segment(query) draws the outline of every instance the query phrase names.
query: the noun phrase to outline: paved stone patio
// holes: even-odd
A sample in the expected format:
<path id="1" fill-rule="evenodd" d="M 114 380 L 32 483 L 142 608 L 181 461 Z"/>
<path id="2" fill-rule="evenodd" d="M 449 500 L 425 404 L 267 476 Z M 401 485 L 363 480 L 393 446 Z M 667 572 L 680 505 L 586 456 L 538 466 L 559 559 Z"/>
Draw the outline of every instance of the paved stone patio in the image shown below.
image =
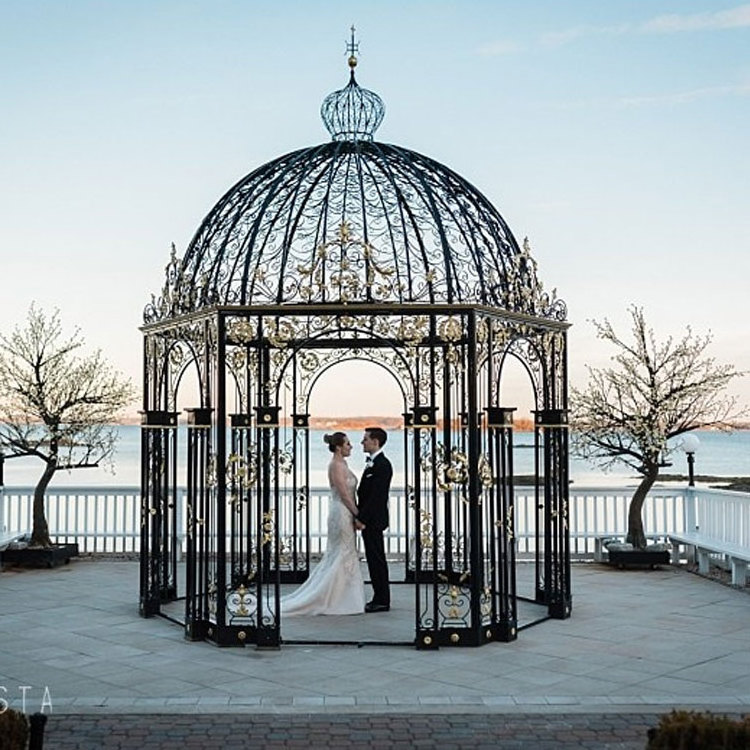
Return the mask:
<path id="1" fill-rule="evenodd" d="M 127 743 L 152 719 L 160 726 L 193 720 L 197 736 L 211 737 L 198 714 L 212 727 L 240 727 L 278 714 L 287 716 L 272 726 L 289 727 L 292 714 L 313 731 L 317 721 L 334 728 L 365 722 L 379 738 L 384 721 L 406 716 L 421 726 L 425 716 L 462 728 L 469 720 L 478 732 L 492 716 L 496 729 L 537 725 L 521 717 L 537 716 L 551 728 L 560 721 L 573 722 L 586 734 L 601 721 L 643 728 L 644 718 L 678 707 L 736 713 L 750 711 L 750 595 L 670 566 L 659 570 L 615 570 L 595 564 L 578 564 L 573 567 L 574 616 L 566 621 L 549 620 L 520 632 L 517 642 L 426 652 L 403 646 L 284 645 L 279 651 L 259 651 L 254 648 L 220 649 L 210 644 L 185 642 L 181 628 L 162 618 L 141 619 L 137 614 L 138 563 L 80 560 L 53 570 L 6 568 L 0 575 L 0 681 L 7 703 L 30 712 L 51 703 L 50 747 L 77 747 L 51 742 L 57 731 L 69 736 L 72 726 L 100 731 L 107 721 L 122 722 L 116 735 Z M 337 620 L 343 619 L 366 640 L 376 631 L 386 638 L 393 627 L 393 640 L 414 636 L 403 623 L 414 622 L 407 587 L 399 587 L 398 597 L 407 600 L 387 614 L 341 618 L 318 618 L 309 626 L 336 632 Z M 302 617 L 293 624 L 297 634 L 306 630 Z M 87 747 L 132 747 L 91 742 Z M 151 714 L 149 721 L 135 715 Z"/>

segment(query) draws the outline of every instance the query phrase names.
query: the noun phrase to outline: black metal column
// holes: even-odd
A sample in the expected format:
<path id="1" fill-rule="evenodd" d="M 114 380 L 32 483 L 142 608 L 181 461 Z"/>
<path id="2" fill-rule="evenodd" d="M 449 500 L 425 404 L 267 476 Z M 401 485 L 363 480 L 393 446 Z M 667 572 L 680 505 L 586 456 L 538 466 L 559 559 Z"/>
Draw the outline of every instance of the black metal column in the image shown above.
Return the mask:
<path id="1" fill-rule="evenodd" d="M 278 506 L 278 489 L 273 479 L 275 474 L 275 457 L 278 451 L 279 406 L 265 404 L 256 408 L 256 441 L 258 445 L 258 487 L 255 510 L 257 529 L 256 538 L 257 560 L 256 575 L 257 597 L 259 609 L 257 627 L 257 647 L 262 648 L 278 648 L 280 644 L 280 592 Z"/>
<path id="2" fill-rule="evenodd" d="M 439 615 L 439 548 L 440 540 L 437 519 L 437 506 L 436 469 L 434 458 L 436 451 L 436 411 L 435 407 L 415 406 L 411 413 L 414 421 L 413 434 L 414 523 L 414 570 L 416 617 L 416 649 L 436 649 L 440 647 Z M 432 458 L 425 461 L 425 453 Z"/>
<path id="3" fill-rule="evenodd" d="M 290 548 L 287 552 L 288 561 L 286 569 L 281 571 L 281 581 L 300 583 L 308 578 L 310 570 L 310 508 L 309 504 L 310 494 L 310 450 L 309 413 L 292 413 L 293 434 L 292 439 L 292 488 L 288 497 L 283 497 L 288 506 L 288 515 L 291 520 L 290 539 Z"/>
<path id="4" fill-rule="evenodd" d="M 177 412 L 149 410 L 141 412 L 141 538 L 140 561 L 140 594 L 139 611 L 142 616 L 147 617 L 159 613 L 161 603 L 173 599 L 176 595 L 176 513 L 177 491 L 175 479 Z"/>
<path id="5" fill-rule="evenodd" d="M 491 450 L 491 469 L 493 482 L 490 494 L 488 528 L 494 542 L 491 549 L 493 575 L 492 580 L 493 597 L 492 620 L 492 633 L 495 640 L 510 641 L 517 639 L 516 568 L 513 450 L 513 408 L 499 408 L 491 407 L 486 410 Z"/>
<path id="6" fill-rule="evenodd" d="M 211 511 L 213 491 L 210 482 L 212 409 L 204 408 L 186 409 L 188 415 L 187 442 L 187 527 L 185 614 L 185 638 L 191 640 L 204 640 L 212 626 L 209 598 L 210 561 L 214 554 L 212 540 Z"/>
<path id="7" fill-rule="evenodd" d="M 536 425 L 541 436 L 544 461 L 544 535 L 545 545 L 544 554 L 545 602 L 551 617 L 562 619 L 570 617 L 572 605 L 570 578 L 570 549 L 568 519 L 569 488 L 568 483 L 568 436 L 567 411 L 559 409 L 548 409 L 535 412 Z"/>

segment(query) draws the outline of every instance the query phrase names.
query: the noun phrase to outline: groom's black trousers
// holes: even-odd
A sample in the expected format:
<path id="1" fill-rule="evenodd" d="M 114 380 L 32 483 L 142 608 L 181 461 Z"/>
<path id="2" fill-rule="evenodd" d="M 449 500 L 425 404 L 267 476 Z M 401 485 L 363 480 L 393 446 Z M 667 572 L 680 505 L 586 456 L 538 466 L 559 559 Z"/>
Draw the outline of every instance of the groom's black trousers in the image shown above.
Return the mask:
<path id="1" fill-rule="evenodd" d="M 383 530 L 372 528 L 368 526 L 362 532 L 371 583 L 374 592 L 372 601 L 377 604 L 390 606 L 389 576 L 384 543 Z"/>

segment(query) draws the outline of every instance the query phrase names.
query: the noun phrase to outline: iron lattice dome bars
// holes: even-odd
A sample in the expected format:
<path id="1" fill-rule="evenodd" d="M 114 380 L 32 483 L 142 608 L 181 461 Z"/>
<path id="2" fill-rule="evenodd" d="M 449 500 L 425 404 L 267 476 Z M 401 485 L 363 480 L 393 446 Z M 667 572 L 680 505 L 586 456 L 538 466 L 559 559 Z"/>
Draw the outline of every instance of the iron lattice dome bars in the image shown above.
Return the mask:
<path id="1" fill-rule="evenodd" d="M 185 637 L 229 645 L 279 646 L 283 635 L 279 603 L 283 584 L 305 581 L 314 563 L 313 492 L 310 437 L 311 397 L 322 374 L 342 361 L 360 358 L 379 365 L 403 393 L 405 486 L 402 497 L 394 497 L 391 512 L 406 531 L 393 545 L 404 585 L 413 588 L 414 644 L 422 649 L 516 639 L 519 627 L 514 500 L 512 409 L 500 403 L 500 385 L 509 358 L 519 360 L 528 371 L 538 417 L 534 443 L 537 517 L 528 521 L 535 548 L 533 592 L 529 598 L 553 617 L 568 617 L 571 609 L 567 511 L 567 327 L 564 304 L 542 288 L 527 241 L 520 246 L 498 212 L 480 192 L 448 168 L 416 152 L 370 139 L 384 112 L 380 97 L 357 86 L 351 61 L 357 46 L 351 41 L 350 84 L 324 101 L 323 112 L 334 141 L 281 157 L 254 171 L 226 193 L 201 224 L 182 261 L 173 250 L 163 291 L 145 310 L 143 408 L 141 614 L 151 616 L 184 595 Z M 178 445 L 176 403 L 189 403 L 186 446 Z M 179 481 L 187 483 L 183 516 Z M 184 592 L 181 580 L 180 553 L 184 553 Z"/>
<path id="2" fill-rule="evenodd" d="M 333 138 L 332 142 L 296 151 L 267 163 L 238 182 L 220 200 L 200 226 L 181 261 L 173 250 L 162 295 L 146 308 L 145 319 L 150 322 L 216 305 L 382 302 L 417 303 L 479 303 L 529 315 L 565 320 L 565 304 L 542 288 L 527 240 L 520 247 L 502 217 L 484 195 L 456 173 L 433 159 L 403 147 L 374 141 L 374 133 L 384 116 L 384 104 L 378 95 L 359 86 L 354 76 L 356 42 L 349 44 L 351 73 L 348 86 L 327 96 L 320 110 L 323 121 Z"/>
<path id="3" fill-rule="evenodd" d="M 415 151 L 377 142 L 340 141 L 298 151 L 266 164 L 235 185 L 208 215 L 191 242 L 183 260 L 173 255 L 162 296 L 146 308 L 146 322 L 188 313 L 213 305 L 384 303 L 478 303 L 529 315 L 565 320 L 565 305 L 540 284 L 528 242 L 520 248 L 505 222 L 486 198 L 456 173 Z"/>

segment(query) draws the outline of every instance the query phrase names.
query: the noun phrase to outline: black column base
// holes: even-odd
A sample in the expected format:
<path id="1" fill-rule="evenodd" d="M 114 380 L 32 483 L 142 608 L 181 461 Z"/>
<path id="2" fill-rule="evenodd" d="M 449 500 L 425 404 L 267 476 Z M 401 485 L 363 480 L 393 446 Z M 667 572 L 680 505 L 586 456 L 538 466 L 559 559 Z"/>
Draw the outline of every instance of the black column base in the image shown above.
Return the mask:
<path id="1" fill-rule="evenodd" d="M 549 616 L 555 619 L 566 619 L 571 616 L 572 608 L 572 597 L 569 597 L 551 602 L 548 607 L 548 612 Z"/>

